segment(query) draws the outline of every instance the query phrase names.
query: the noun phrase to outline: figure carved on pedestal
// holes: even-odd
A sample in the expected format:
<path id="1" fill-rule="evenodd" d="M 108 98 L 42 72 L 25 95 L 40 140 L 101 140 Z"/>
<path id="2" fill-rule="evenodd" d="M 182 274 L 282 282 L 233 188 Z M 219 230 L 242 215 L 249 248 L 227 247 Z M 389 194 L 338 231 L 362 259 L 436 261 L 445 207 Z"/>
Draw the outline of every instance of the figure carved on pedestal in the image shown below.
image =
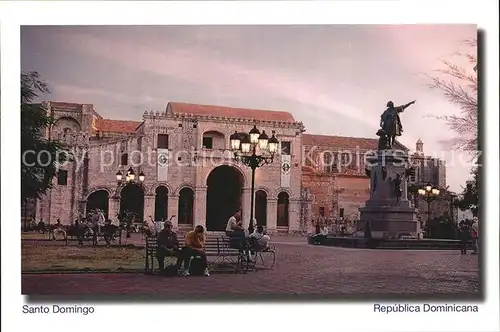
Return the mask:
<path id="1" fill-rule="evenodd" d="M 376 134 L 378 137 L 379 135 L 378 146 L 378 151 L 390 149 L 391 147 L 388 140 L 386 132 L 382 129 L 379 129 Z"/>
<path id="2" fill-rule="evenodd" d="M 393 102 L 389 101 L 387 104 L 387 108 L 381 116 L 380 127 L 385 132 L 385 136 L 388 142 L 389 148 L 393 148 L 395 142 L 396 136 L 402 136 L 403 129 L 399 114 L 399 113 L 403 112 L 406 108 L 415 103 L 415 99 L 414 101 L 407 103 L 407 104 L 395 107 Z"/>
<path id="3" fill-rule="evenodd" d="M 382 172 L 382 179 L 384 182 L 387 176 L 387 170 L 385 166 L 384 167 L 383 166 L 381 170 Z"/>
<path id="4" fill-rule="evenodd" d="M 396 206 L 398 206 L 402 195 L 403 190 L 402 189 L 402 179 L 400 175 L 401 174 L 397 174 L 395 179 L 392 181 L 393 185 L 393 194 L 396 199 Z"/>

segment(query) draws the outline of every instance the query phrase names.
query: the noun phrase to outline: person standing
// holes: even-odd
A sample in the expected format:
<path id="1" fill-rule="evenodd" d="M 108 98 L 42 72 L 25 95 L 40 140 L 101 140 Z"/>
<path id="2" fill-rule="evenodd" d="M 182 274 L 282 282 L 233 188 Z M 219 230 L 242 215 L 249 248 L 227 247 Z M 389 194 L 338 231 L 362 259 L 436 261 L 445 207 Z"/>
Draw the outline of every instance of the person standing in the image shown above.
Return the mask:
<path id="1" fill-rule="evenodd" d="M 467 253 L 467 247 L 470 236 L 470 230 L 468 225 L 467 222 L 461 221 L 459 225 L 459 230 L 460 250 L 461 254 L 464 255 Z"/>
<path id="2" fill-rule="evenodd" d="M 471 228 L 471 234 L 473 242 L 473 250 L 475 250 L 471 253 L 474 255 L 477 254 L 478 250 L 479 239 L 479 235 L 478 218 L 476 217 L 474 217 L 473 222 Z"/>

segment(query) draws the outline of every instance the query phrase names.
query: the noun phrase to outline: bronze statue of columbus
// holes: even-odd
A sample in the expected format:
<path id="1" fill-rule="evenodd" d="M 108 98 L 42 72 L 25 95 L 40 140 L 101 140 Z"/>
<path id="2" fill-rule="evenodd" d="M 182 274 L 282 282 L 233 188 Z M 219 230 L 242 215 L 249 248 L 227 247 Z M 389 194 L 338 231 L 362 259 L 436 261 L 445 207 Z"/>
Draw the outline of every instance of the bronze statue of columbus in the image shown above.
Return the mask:
<path id="1" fill-rule="evenodd" d="M 380 126 L 385 134 L 389 146 L 391 149 L 394 145 L 396 136 L 401 136 L 403 129 L 399 114 L 399 113 L 403 112 L 406 108 L 415 103 L 415 100 L 400 106 L 395 107 L 393 102 L 389 101 L 387 104 L 387 108 L 381 116 Z"/>

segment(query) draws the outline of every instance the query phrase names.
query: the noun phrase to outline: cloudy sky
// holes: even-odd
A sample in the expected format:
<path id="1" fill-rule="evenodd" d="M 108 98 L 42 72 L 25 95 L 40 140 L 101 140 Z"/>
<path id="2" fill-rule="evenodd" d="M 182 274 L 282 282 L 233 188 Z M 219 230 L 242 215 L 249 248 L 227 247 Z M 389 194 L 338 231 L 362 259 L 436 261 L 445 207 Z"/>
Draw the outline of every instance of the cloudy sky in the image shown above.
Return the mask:
<path id="1" fill-rule="evenodd" d="M 452 190 L 458 190 L 469 175 L 470 167 L 467 156 L 454 153 L 442 142 L 454 136 L 444 123 L 429 116 L 459 114 L 459 108 L 449 103 L 439 91 L 429 90 L 425 76 L 442 67 L 440 59 L 448 59 L 467 66 L 456 53 L 466 52 L 475 54 L 475 50 L 461 43 L 465 39 L 474 39 L 477 34 L 476 25 L 319 26 L 218 26 L 104 27 L 22 27 L 21 35 L 22 71 L 39 71 L 52 88 L 52 94 L 43 99 L 92 104 L 104 118 L 140 120 L 144 110 L 164 110 L 169 101 L 288 111 L 305 124 L 307 133 L 348 136 L 375 137 L 380 117 L 389 99 L 400 105 L 416 98 L 417 102 L 402 115 L 404 134 L 399 140 L 413 150 L 418 138 L 423 140 L 426 154 L 447 159 L 447 181 Z"/>

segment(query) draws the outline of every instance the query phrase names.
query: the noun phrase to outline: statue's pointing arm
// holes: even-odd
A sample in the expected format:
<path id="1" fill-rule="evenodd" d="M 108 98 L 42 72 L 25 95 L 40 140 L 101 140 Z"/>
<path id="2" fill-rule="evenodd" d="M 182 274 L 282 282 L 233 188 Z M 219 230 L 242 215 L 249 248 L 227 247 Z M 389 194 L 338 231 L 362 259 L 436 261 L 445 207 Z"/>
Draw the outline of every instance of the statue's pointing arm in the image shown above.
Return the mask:
<path id="1" fill-rule="evenodd" d="M 396 110 L 399 112 L 403 112 L 406 108 L 410 106 L 416 102 L 416 100 L 412 101 L 404 105 L 403 105 L 396 107 Z"/>

